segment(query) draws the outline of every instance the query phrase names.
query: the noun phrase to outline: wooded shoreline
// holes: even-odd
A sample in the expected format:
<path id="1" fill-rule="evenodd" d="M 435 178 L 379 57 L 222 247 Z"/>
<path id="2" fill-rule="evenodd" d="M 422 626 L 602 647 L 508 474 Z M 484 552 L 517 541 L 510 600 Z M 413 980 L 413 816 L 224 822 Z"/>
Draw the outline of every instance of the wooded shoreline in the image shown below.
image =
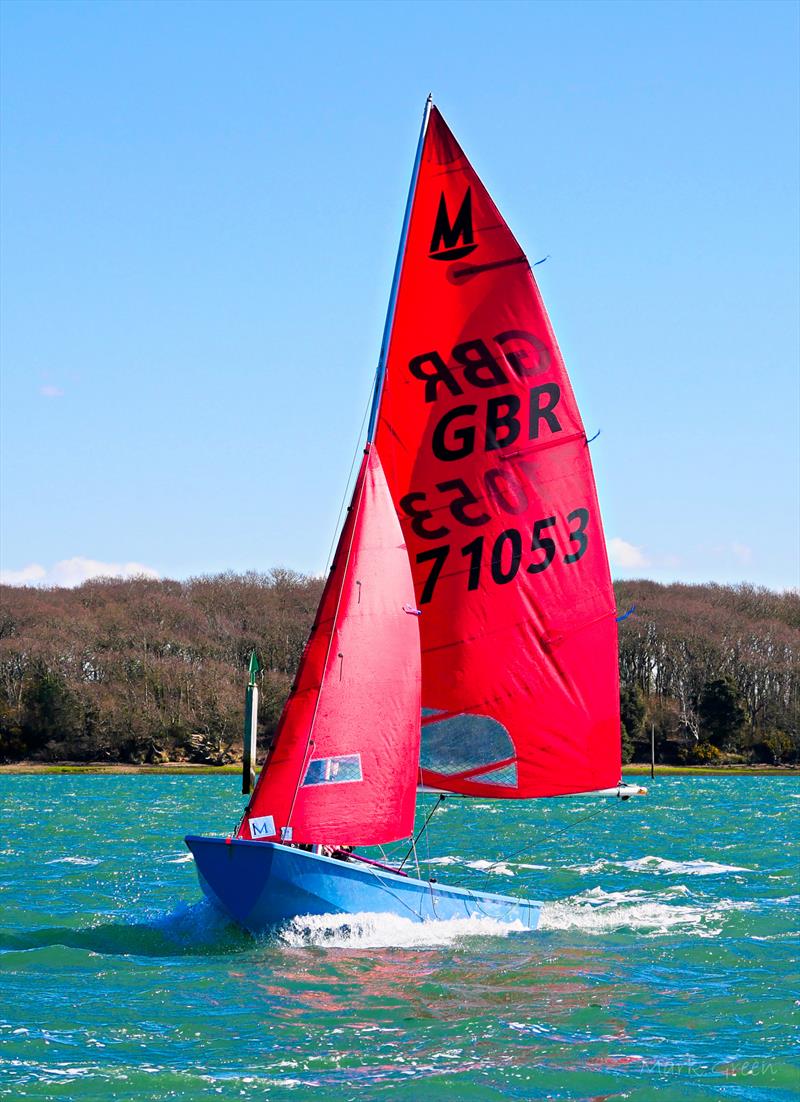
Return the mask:
<path id="1" fill-rule="evenodd" d="M 232 767 L 241 758 L 244 694 L 252 651 L 259 661 L 258 763 L 266 756 L 315 616 L 324 579 L 278 568 L 265 574 L 225 574 L 178 581 L 166 579 L 94 579 L 74 589 L 0 586 L 0 763 L 38 763 L 60 769 L 58 762 L 100 767 Z M 642 579 L 615 583 L 619 638 L 623 762 L 650 762 L 652 739 L 658 765 L 723 769 L 800 764 L 800 592 L 779 593 L 748 585 L 663 585 Z"/>

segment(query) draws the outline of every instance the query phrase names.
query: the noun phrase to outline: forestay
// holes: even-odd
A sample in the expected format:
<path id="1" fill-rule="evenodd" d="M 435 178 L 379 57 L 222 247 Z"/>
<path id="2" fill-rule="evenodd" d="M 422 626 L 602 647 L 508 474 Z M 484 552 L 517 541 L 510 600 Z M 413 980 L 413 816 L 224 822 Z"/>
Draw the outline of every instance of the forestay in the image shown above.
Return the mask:
<path id="1" fill-rule="evenodd" d="M 570 383 L 528 261 L 437 109 L 433 107 L 426 132 L 402 264 L 376 437 L 409 552 L 421 617 L 422 655 L 422 778 L 428 786 L 473 795 L 535 798 L 616 786 L 620 776 L 620 732 L 615 605 L 587 441 Z"/>

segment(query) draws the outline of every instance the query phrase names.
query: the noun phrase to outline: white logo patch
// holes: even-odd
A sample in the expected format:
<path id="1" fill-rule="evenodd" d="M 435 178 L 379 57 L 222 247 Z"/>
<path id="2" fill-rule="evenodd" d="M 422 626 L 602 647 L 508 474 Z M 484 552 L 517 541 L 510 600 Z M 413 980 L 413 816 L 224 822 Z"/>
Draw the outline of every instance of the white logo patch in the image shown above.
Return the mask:
<path id="1" fill-rule="evenodd" d="M 252 839 L 264 838 L 273 836 L 276 834 L 274 820 L 272 816 L 267 815 L 255 818 L 248 819 Z"/>

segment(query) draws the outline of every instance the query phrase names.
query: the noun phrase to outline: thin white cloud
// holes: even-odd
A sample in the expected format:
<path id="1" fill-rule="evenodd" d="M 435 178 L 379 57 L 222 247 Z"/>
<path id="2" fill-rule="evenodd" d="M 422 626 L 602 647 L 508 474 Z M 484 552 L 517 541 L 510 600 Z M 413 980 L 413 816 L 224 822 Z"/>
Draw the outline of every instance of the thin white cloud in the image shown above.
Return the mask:
<path id="1" fill-rule="evenodd" d="M 608 549 L 611 565 L 624 569 L 629 569 L 648 566 L 648 560 L 640 548 L 618 537 L 613 537 L 608 542 Z"/>
<path id="2" fill-rule="evenodd" d="M 750 546 L 740 543 L 734 542 L 731 546 L 731 551 L 736 559 L 743 564 L 748 564 L 752 562 L 753 554 L 753 550 Z"/>
<path id="3" fill-rule="evenodd" d="M 92 578 L 101 577 L 129 578 L 139 576 L 158 578 L 160 574 L 152 568 L 138 562 L 109 563 L 78 556 L 55 563 L 49 570 L 37 563 L 32 563 L 19 570 L 0 570 L 0 583 L 8 585 L 37 585 L 73 588 Z"/>
<path id="4" fill-rule="evenodd" d="M 46 569 L 39 564 L 33 563 L 17 571 L 11 570 L 0 570 L 0 584 L 15 586 L 21 586 L 35 584 L 45 578 L 46 574 Z"/>
<path id="5" fill-rule="evenodd" d="M 60 398 L 64 395 L 64 391 L 60 388 L 56 386 L 48 384 L 46 384 L 39 387 L 39 393 L 44 397 L 50 399 Z"/>

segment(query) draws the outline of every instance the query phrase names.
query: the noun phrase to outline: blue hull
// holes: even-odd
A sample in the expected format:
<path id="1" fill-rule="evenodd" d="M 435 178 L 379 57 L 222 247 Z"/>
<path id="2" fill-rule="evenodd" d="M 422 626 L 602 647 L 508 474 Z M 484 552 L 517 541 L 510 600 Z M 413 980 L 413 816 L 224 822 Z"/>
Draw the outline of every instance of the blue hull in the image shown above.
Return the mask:
<path id="1" fill-rule="evenodd" d="M 440 885 L 396 874 L 354 861 L 347 862 L 268 842 L 189 836 L 184 840 L 194 856 L 200 884 L 207 896 L 250 932 L 261 933 L 281 926 L 299 916 L 367 913 L 391 913 L 416 922 L 471 917 L 489 917 L 505 923 L 519 922 L 526 930 L 536 929 L 542 904 L 523 899 Z"/>

